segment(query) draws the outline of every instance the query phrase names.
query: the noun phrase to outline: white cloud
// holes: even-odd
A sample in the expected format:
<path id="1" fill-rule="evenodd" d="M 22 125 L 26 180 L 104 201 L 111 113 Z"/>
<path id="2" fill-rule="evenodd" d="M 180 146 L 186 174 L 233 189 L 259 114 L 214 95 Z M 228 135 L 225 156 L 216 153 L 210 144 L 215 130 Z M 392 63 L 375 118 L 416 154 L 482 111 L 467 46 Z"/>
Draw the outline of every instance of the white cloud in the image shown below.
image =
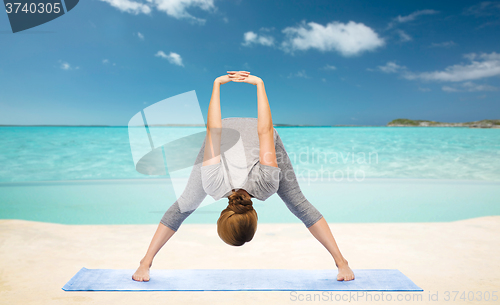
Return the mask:
<path id="1" fill-rule="evenodd" d="M 305 79 L 312 78 L 310 77 L 306 74 L 305 70 L 301 70 L 294 74 L 290 73 L 288 77 L 286 78 L 298 77 L 303 78 L 307 78 Z"/>
<path id="2" fill-rule="evenodd" d="M 441 71 L 415 73 L 408 70 L 406 66 L 401 66 L 392 61 L 383 66 L 377 66 L 378 70 L 387 73 L 398 73 L 403 77 L 409 80 L 440 81 L 455 82 L 463 82 L 455 85 L 444 85 L 441 89 L 446 92 L 469 92 L 492 91 L 496 91 L 500 88 L 484 84 L 477 84 L 468 80 L 497 76 L 500 75 L 500 54 L 493 52 L 489 54 L 485 53 L 478 54 L 472 53 L 462 55 L 472 62 L 467 65 L 462 64 L 450 66 Z M 423 88 L 419 87 L 418 90 L 425 92 L 431 91 L 431 88 Z M 375 71 L 375 69 L 368 68 L 367 71 Z"/>
<path id="3" fill-rule="evenodd" d="M 197 22 L 201 24 L 204 24 L 206 20 L 199 18 L 193 16 L 187 12 L 188 8 L 192 7 L 200 9 L 207 11 L 215 11 L 214 0 L 147 0 L 148 2 L 152 2 L 155 6 L 157 10 L 165 12 L 168 15 L 178 19 L 189 19 Z"/>
<path id="4" fill-rule="evenodd" d="M 275 30 L 275 27 L 265 28 L 267 27 L 262 27 L 261 26 L 260 31 L 272 32 L 271 31 Z"/>
<path id="5" fill-rule="evenodd" d="M 383 66 L 378 66 L 378 70 L 387 73 L 398 73 L 404 78 L 411 80 L 417 80 L 462 83 L 454 85 L 444 85 L 441 89 L 446 92 L 469 92 L 492 91 L 496 91 L 500 88 L 484 84 L 476 84 L 470 81 L 495 76 L 500 76 L 500 54 L 493 52 L 489 54 L 485 53 L 478 54 L 474 53 L 463 54 L 463 57 L 469 60 L 470 64 L 458 64 L 447 67 L 442 71 L 424 72 L 411 72 L 405 66 L 401 66 L 391 61 Z M 430 88 L 417 88 L 421 91 L 430 91 Z M 375 71 L 368 68 L 367 71 Z"/>
<path id="6" fill-rule="evenodd" d="M 365 51 L 371 51 L 384 45 L 385 41 L 372 29 L 362 23 L 357 23 L 351 20 L 347 23 L 343 23 L 335 21 L 329 23 L 325 26 L 314 22 L 308 22 L 302 21 L 298 26 L 285 28 L 282 32 L 286 34 L 286 39 L 282 44 L 283 51 L 292 53 L 296 50 L 301 50 L 316 49 L 323 52 L 328 51 L 336 51 L 345 56 L 352 56 L 357 55 Z"/>
<path id="7" fill-rule="evenodd" d="M 106 65 L 108 64 L 112 64 L 111 63 L 108 59 L 105 59 L 101 62 Z M 113 66 L 117 65 L 115 64 L 117 63 L 112 63 Z"/>
<path id="8" fill-rule="evenodd" d="M 403 23 L 417 19 L 415 18 L 421 15 L 429 15 L 438 13 L 439 12 L 431 9 L 424 9 L 426 10 L 422 10 L 416 11 L 406 16 L 403 16 L 399 15 L 396 19 L 398 22 Z"/>
<path id="9" fill-rule="evenodd" d="M 272 36 L 266 35 L 260 35 L 255 33 L 251 31 L 244 33 L 244 42 L 241 44 L 244 46 L 249 46 L 252 44 L 258 44 L 266 46 L 270 46 L 274 45 L 274 39 Z"/>
<path id="10" fill-rule="evenodd" d="M 442 71 L 424 72 L 416 73 L 408 72 L 404 73 L 403 77 L 412 80 L 418 79 L 430 81 L 443 81 L 456 82 L 472 80 L 496 76 L 500 75 L 500 54 L 493 52 L 489 54 L 483 53 L 479 55 L 475 53 L 466 54 L 463 56 L 471 62 L 468 64 L 458 64 L 447 67 Z"/>
<path id="11" fill-rule="evenodd" d="M 386 73 L 396 73 L 406 69 L 406 67 L 405 66 L 401 66 L 399 65 L 394 62 L 387 62 L 386 65 L 382 66 L 378 66 L 378 69 L 383 72 Z"/>
<path id="12" fill-rule="evenodd" d="M 140 39 L 144 40 L 144 35 L 142 33 L 138 32 L 137 31 L 137 35 Z"/>
<path id="13" fill-rule="evenodd" d="M 472 6 L 465 9 L 463 13 L 466 15 L 473 15 L 477 17 L 485 16 L 498 15 L 500 14 L 500 2 L 497 2 L 485 1 L 478 4 Z"/>
<path id="14" fill-rule="evenodd" d="M 458 92 L 459 90 L 455 88 L 448 86 L 443 86 L 442 89 L 443 91 L 448 92 Z"/>
<path id="15" fill-rule="evenodd" d="M 332 65 L 326 64 L 326 66 L 322 68 L 325 70 L 334 70 L 338 69 L 336 67 Z"/>
<path id="16" fill-rule="evenodd" d="M 63 62 L 62 60 L 57 61 L 61 63 L 60 66 L 60 68 L 64 70 L 78 70 L 79 68 L 79 66 L 73 67 L 67 62 Z"/>
<path id="17" fill-rule="evenodd" d="M 66 70 L 72 69 L 71 68 L 71 67 L 69 63 L 65 62 L 64 62 L 62 63 L 61 64 L 61 69 Z"/>
<path id="18" fill-rule="evenodd" d="M 412 37 L 407 34 L 402 30 L 397 30 L 398 35 L 399 33 L 400 39 L 400 40 L 404 42 L 409 41 L 413 40 L 412 39 Z"/>
<path id="19" fill-rule="evenodd" d="M 448 47 L 455 46 L 456 44 L 455 42 L 451 41 L 445 41 L 447 42 L 437 43 L 432 43 L 430 47 Z"/>
<path id="20" fill-rule="evenodd" d="M 448 92 L 469 92 L 488 91 L 497 91 L 498 89 L 499 88 L 493 86 L 487 85 L 481 85 L 473 83 L 469 81 L 470 82 L 465 82 L 461 84 L 458 86 L 444 86 L 443 85 L 442 90 Z"/>
<path id="21" fill-rule="evenodd" d="M 134 14 L 136 15 L 141 13 L 145 14 L 149 14 L 151 11 L 151 9 L 149 5 L 138 1 L 128 0 L 100 0 L 107 3 L 121 11 Z"/>
<path id="22" fill-rule="evenodd" d="M 387 28 L 389 29 L 400 23 L 404 23 L 415 20 L 418 16 L 425 15 L 430 15 L 439 13 L 439 11 L 437 11 L 430 9 L 424 9 L 426 10 L 422 10 L 416 11 L 406 16 L 403 16 L 399 15 L 395 18 L 389 23 Z"/>
<path id="23" fill-rule="evenodd" d="M 204 24 L 206 20 L 194 16 L 186 11 L 190 8 L 195 8 L 207 11 L 216 11 L 216 7 L 214 5 L 214 0 L 100 0 L 107 3 L 121 11 L 137 15 L 138 14 L 150 14 L 153 8 L 159 11 L 165 12 L 168 15 L 177 19 L 187 19 L 202 24 Z"/>
<path id="24" fill-rule="evenodd" d="M 179 65 L 180 66 L 184 66 L 181 56 L 179 54 L 172 52 L 171 51 L 169 55 L 165 54 L 163 51 L 159 50 L 155 55 L 155 56 L 167 59 L 171 64 Z"/>

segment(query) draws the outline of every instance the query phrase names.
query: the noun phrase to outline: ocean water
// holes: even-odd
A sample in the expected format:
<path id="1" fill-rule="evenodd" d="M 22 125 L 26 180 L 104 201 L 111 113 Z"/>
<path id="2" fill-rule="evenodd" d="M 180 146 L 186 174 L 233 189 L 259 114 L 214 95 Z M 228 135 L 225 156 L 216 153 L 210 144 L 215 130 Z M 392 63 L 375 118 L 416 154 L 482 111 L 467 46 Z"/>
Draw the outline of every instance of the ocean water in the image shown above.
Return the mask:
<path id="1" fill-rule="evenodd" d="M 412 127 L 276 127 L 298 175 L 314 180 L 314 178 L 335 181 L 348 178 L 347 173 L 351 173 L 351 178 L 403 178 L 480 180 L 500 181 L 500 129 L 481 129 L 430 127 L 426 128 Z M 163 178 L 156 176 L 148 176 L 138 173 L 135 169 L 130 147 L 127 127 L 0 127 L 0 182 L 41 181 L 56 180 L 119 179 L 140 179 Z M 171 128 L 171 133 L 181 133 L 183 128 Z M 203 131 L 202 127 L 193 130 Z"/>
<path id="2" fill-rule="evenodd" d="M 329 221 L 350 222 L 447 221 L 479 216 L 499 214 L 500 196 L 500 129 L 484 129 L 428 127 L 276 127 L 291 159 L 303 192 L 321 211 Z M 0 127 L 0 217 L 66 223 L 157 223 L 165 211 L 176 200 L 167 176 L 147 176 L 135 171 L 127 127 Z M 255 203 L 261 210 L 259 222 L 298 222 L 274 194 L 268 201 Z M 226 203 L 221 201 L 195 211 L 185 222 L 213 222 Z M 169 132 L 180 134 L 188 132 L 184 127 L 170 127 Z M 198 129 L 202 132 L 203 128 L 189 127 L 191 132 Z"/>

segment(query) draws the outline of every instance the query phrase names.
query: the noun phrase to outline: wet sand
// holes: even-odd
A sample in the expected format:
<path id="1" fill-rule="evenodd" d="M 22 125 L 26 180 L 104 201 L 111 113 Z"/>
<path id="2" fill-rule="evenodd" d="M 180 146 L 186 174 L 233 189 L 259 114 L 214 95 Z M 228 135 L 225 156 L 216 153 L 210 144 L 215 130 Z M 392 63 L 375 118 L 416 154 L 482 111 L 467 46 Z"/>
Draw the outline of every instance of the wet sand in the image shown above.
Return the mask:
<path id="1" fill-rule="evenodd" d="M 335 292 L 317 302 L 295 300 L 290 291 L 260 292 L 68 292 L 61 289 L 66 282 L 83 267 L 111 269 L 135 269 L 143 256 L 158 225 L 67 225 L 19 220 L 0 220 L 0 304 L 235 304 L 325 304 L 329 303 L 344 304 L 383 304 L 381 300 L 369 302 L 366 295 L 348 301 L 349 292 Z M 391 293 L 394 305 L 408 302 L 394 302 L 395 298 L 411 298 L 419 304 L 496 304 L 500 302 L 479 300 L 480 293 L 497 291 L 496 295 L 500 295 L 500 261 L 499 256 L 500 216 L 488 216 L 451 222 L 431 223 L 330 223 L 330 227 L 343 254 L 353 269 L 398 269 L 424 290 L 423 292 L 383 292 L 384 298 Z M 242 247 L 232 247 L 223 243 L 217 235 L 215 224 L 183 224 L 178 231 L 156 256 L 152 269 L 221 269 L 225 268 L 332 269 L 336 273 L 336 268 L 332 257 L 302 224 L 259 224 L 254 240 Z M 300 291 L 294 295 L 306 298 L 323 292 Z M 446 299 L 448 291 L 451 298 L 456 295 L 451 291 L 458 291 L 455 301 Z M 382 293 L 371 291 L 373 299 L 381 297 Z M 429 301 L 429 295 L 437 296 L 437 301 Z M 343 297 L 345 301 L 335 301 L 336 295 Z"/>

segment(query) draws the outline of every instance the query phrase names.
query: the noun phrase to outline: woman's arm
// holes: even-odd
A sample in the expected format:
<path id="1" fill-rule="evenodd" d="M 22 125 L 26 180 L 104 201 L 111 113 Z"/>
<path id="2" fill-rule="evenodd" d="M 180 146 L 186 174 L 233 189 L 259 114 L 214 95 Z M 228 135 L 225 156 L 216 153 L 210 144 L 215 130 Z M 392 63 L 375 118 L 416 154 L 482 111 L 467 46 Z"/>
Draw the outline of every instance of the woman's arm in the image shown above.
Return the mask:
<path id="1" fill-rule="evenodd" d="M 258 124 L 257 128 L 259 139 L 260 152 L 259 153 L 259 162 L 262 164 L 275 167 L 278 167 L 276 157 L 274 138 L 274 131 L 270 106 L 268 100 L 263 80 L 260 78 L 253 75 L 247 75 L 242 79 L 234 80 L 238 82 L 244 82 L 252 84 L 257 87 L 258 113 Z"/>
<path id="2" fill-rule="evenodd" d="M 220 163 L 220 147 L 222 126 L 220 100 L 220 86 L 228 82 L 243 79 L 249 72 L 241 71 L 226 75 L 216 78 L 213 84 L 212 96 L 209 105 L 207 117 L 207 132 L 206 136 L 207 142 L 204 153 L 203 166 Z"/>
<path id="3" fill-rule="evenodd" d="M 181 212 L 180 205 L 184 205 L 184 207 L 198 207 L 207 195 L 203 189 L 201 177 L 201 166 L 209 164 L 204 164 L 205 160 L 216 163 L 220 161 L 220 131 L 222 127 L 220 108 L 220 85 L 230 81 L 242 78 L 250 72 L 242 71 L 231 76 L 227 75 L 220 77 L 215 80 L 207 118 L 207 133 L 192 170 L 185 189 L 181 196 L 176 200 L 164 214 L 152 239 L 145 255 L 141 260 L 139 268 L 131 277 L 137 281 L 149 281 L 149 270 L 152 265 L 153 259 L 166 242 L 172 237 L 186 218 L 193 213 L 195 209 L 191 209 L 185 212 Z M 210 147 L 206 144 L 210 138 Z M 213 156 L 218 157 L 215 161 Z"/>
<path id="4" fill-rule="evenodd" d="M 263 80 L 259 78 L 256 84 L 257 89 L 258 109 L 258 121 L 257 125 L 258 133 L 260 134 L 273 133 L 273 127 L 271 111 L 266 92 Z"/>
<path id="5" fill-rule="evenodd" d="M 278 167 L 276 157 L 274 138 L 274 131 L 271 112 L 270 106 L 268 101 L 267 96 L 265 89 L 264 83 L 261 79 L 257 84 L 258 112 L 258 132 L 260 148 L 259 159 L 261 164 L 267 165 L 269 166 Z"/>
<path id="6" fill-rule="evenodd" d="M 220 96 L 220 88 L 221 82 L 217 78 L 214 82 L 213 87 L 212 94 L 208 110 L 207 119 L 207 129 L 206 134 L 207 144 L 205 147 L 204 155 L 203 166 L 220 163 L 220 142 L 222 126 L 221 119 Z"/>

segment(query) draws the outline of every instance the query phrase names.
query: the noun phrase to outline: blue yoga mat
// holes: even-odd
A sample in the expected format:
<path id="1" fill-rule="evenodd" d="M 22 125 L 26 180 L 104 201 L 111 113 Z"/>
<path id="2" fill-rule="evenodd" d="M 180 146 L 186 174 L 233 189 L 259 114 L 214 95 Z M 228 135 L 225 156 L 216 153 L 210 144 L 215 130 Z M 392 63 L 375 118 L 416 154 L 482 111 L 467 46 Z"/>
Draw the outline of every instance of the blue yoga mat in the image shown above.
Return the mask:
<path id="1" fill-rule="evenodd" d="M 356 278 L 351 281 L 336 281 L 338 271 L 333 269 L 321 270 L 289 269 L 184 269 L 150 270 L 150 282 L 135 282 L 131 277 L 136 269 L 91 269 L 83 268 L 67 282 L 62 289 L 66 291 L 424 291 L 397 269 L 353 269 Z"/>

